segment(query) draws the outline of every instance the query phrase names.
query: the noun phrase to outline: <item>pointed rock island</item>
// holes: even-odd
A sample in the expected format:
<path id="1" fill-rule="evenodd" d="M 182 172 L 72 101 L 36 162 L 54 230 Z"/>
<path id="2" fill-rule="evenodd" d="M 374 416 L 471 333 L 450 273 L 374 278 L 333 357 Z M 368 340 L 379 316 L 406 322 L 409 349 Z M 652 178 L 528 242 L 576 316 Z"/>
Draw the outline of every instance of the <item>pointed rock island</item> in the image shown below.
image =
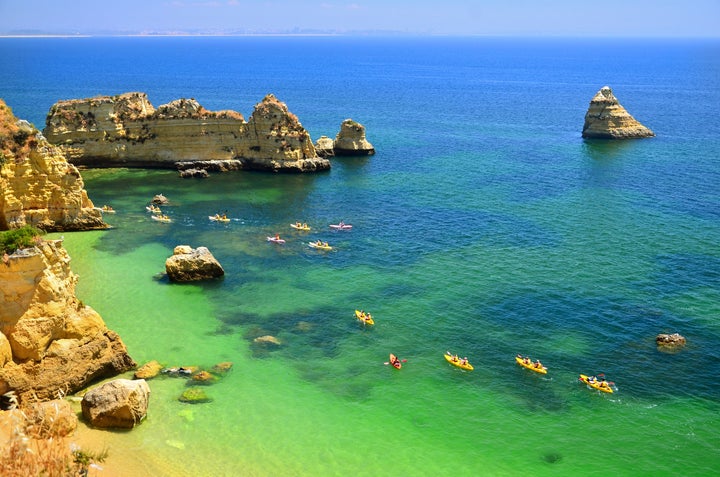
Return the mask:
<path id="1" fill-rule="evenodd" d="M 582 138 L 613 139 L 622 139 L 643 138 L 655 136 L 654 132 L 643 125 L 627 112 L 614 95 L 610 87 L 604 85 L 592 99 L 586 114 L 582 134 Z"/>
<path id="2" fill-rule="evenodd" d="M 48 140 L 62 150 L 72 164 L 90 167 L 135 167 L 184 169 L 195 166 L 193 162 L 220 163 L 217 170 L 241 169 L 280 172 L 312 172 L 330 169 L 330 160 L 318 156 L 309 134 L 287 106 L 270 93 L 256 105 L 248 122 L 240 113 L 230 110 L 210 112 L 193 99 L 178 99 L 155 109 L 143 92 L 130 92 L 121 95 L 59 101 L 52 106 L 47 116 L 44 133 Z"/>

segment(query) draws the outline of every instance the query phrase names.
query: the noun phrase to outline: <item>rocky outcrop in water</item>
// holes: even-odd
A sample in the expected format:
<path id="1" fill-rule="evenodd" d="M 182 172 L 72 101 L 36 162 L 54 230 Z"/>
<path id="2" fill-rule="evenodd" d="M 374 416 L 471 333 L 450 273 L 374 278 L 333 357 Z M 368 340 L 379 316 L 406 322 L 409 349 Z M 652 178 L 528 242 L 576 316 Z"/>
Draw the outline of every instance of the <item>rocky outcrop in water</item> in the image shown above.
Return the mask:
<path id="1" fill-rule="evenodd" d="M 193 249 L 189 246 L 185 245 L 175 246 L 173 255 L 166 260 L 166 272 L 170 280 L 177 282 L 185 282 L 203 280 L 221 277 L 224 275 L 224 270 L 220 264 L 206 247 L 200 247 Z"/>
<path id="2" fill-rule="evenodd" d="M 656 336 L 656 343 L 659 348 L 665 350 L 676 350 L 685 346 L 686 344 L 686 338 L 678 333 L 673 333 L 671 334 L 660 334 Z"/>
<path id="3" fill-rule="evenodd" d="M 144 93 L 134 92 L 119 95 L 60 101 L 53 105 L 47 117 L 44 132 L 49 141 L 62 149 L 72 163 L 93 167 L 120 167 L 175 168 L 177 162 L 238 160 L 244 169 L 283 172 L 310 172 L 330 169 L 329 160 L 318 157 L 309 135 L 295 115 L 289 112 L 286 105 L 270 94 L 257 104 L 249 120 L 245 121 L 241 114 L 230 110 L 214 112 L 206 109 L 193 99 L 178 99 L 155 109 Z"/>
<path id="4" fill-rule="evenodd" d="M 85 190 L 83 181 L 76 167 L 68 163 L 60 148 L 51 146 L 39 132 L 26 121 L 18 120 L 7 105 L 0 99 L 0 230 L 18 228 L 29 224 L 47 231 L 63 231 L 107 228 L 100 211 L 95 209 Z"/>
<path id="5" fill-rule="evenodd" d="M 322 157 L 330 157 L 334 156 L 334 140 L 326 136 L 322 136 L 315 142 L 315 148 L 318 154 Z"/>
<path id="6" fill-rule="evenodd" d="M 347 119 L 342 122 L 340 130 L 336 136 L 333 146 L 334 155 L 371 155 L 375 154 L 375 150 L 372 144 L 366 138 L 365 127 L 361 124 L 351 119 Z"/>
<path id="7" fill-rule="evenodd" d="M 626 139 L 651 137 L 655 135 L 651 130 L 640 123 L 621 106 L 609 86 L 603 86 L 592 99 L 586 114 L 582 134 L 582 138 L 613 139 Z"/>
<path id="8" fill-rule="evenodd" d="M 122 428 L 131 429 L 141 422 L 146 417 L 150 394 L 150 389 L 145 380 L 116 379 L 91 390 L 86 393 L 81 402 L 82 415 L 92 426 L 102 428 Z"/>
<path id="9" fill-rule="evenodd" d="M 0 395 L 14 390 L 22 405 L 24 401 L 45 400 L 80 390 L 96 379 L 114 376 L 133 368 L 135 364 L 119 336 L 107 328 L 99 314 L 76 298 L 75 289 L 78 278 L 70 269 L 70 258 L 59 240 L 38 242 L 36 246 L 17 251 L 8 257 L 7 263 L 0 263 Z"/>

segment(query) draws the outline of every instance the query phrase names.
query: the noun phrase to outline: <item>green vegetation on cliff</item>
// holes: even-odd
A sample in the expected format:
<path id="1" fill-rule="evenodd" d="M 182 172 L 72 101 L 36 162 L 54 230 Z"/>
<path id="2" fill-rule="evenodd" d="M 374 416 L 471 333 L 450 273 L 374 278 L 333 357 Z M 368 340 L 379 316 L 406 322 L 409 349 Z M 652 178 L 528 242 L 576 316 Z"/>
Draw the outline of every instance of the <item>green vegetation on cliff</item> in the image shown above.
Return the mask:
<path id="1" fill-rule="evenodd" d="M 30 225 L 26 225 L 21 228 L 0 232 L 0 253 L 11 253 L 18 249 L 32 247 L 44 232 Z"/>

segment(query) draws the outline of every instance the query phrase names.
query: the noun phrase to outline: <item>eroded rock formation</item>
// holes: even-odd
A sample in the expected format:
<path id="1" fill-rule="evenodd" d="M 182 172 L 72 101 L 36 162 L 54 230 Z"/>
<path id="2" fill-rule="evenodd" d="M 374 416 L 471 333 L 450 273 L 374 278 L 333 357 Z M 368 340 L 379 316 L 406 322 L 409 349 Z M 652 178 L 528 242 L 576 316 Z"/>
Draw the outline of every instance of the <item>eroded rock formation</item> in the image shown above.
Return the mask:
<path id="1" fill-rule="evenodd" d="M 70 269 L 70 258 L 59 240 L 38 242 L 36 246 L 18 251 L 8 257 L 7 263 L 0 263 L 0 395 L 11 390 L 17 394 L 22 405 L 24 401 L 45 400 L 80 390 L 96 379 L 113 376 L 131 369 L 135 365 L 119 336 L 107 328 L 99 314 L 76 298 L 75 289 L 78 278 Z"/>
<path id="2" fill-rule="evenodd" d="M 25 121 L 18 120 L 6 104 L 0 99 L 0 231 L 31 224 L 46 231 L 61 231 L 97 229 L 108 227 L 103 221 L 101 212 L 95 208 L 84 189 L 84 183 L 76 167 L 68 162 L 60 149 L 50 145 L 34 127 Z"/>
<path id="3" fill-rule="evenodd" d="M 317 140 L 315 144 L 315 148 L 318 154 L 322 157 L 330 157 L 334 156 L 334 143 L 333 139 L 323 135 Z"/>
<path id="4" fill-rule="evenodd" d="M 61 101 L 52 106 L 46 120 L 45 136 L 64 151 L 71 162 L 92 167 L 142 167 L 175 168 L 177 162 L 239 160 L 243 169 L 294 172 L 320 171 L 331 168 L 328 160 L 318 157 L 309 135 L 286 105 L 269 93 L 256 107 L 247 123 L 241 114 L 230 110 L 214 112 L 207 110 L 193 99 L 180 99 L 154 109 L 145 93 L 134 92 L 120 95 Z"/>
<path id="5" fill-rule="evenodd" d="M 626 139 L 651 137 L 655 135 L 651 130 L 643 125 L 627 112 L 624 107 L 619 104 L 610 87 L 604 85 L 592 99 L 586 114 L 582 134 L 582 138 L 615 139 Z"/>
<path id="6" fill-rule="evenodd" d="M 177 282 L 185 282 L 209 279 L 220 277 L 224 275 L 224 270 L 220 264 L 206 247 L 199 247 L 193 250 L 190 246 L 184 245 L 180 245 L 175 247 L 173 255 L 166 260 L 166 272 L 170 280 Z"/>
<path id="7" fill-rule="evenodd" d="M 334 155 L 371 155 L 375 154 L 375 150 L 372 144 L 366 138 L 365 127 L 361 124 L 351 119 L 347 119 L 342 122 L 340 130 L 336 136 L 333 146 Z"/>

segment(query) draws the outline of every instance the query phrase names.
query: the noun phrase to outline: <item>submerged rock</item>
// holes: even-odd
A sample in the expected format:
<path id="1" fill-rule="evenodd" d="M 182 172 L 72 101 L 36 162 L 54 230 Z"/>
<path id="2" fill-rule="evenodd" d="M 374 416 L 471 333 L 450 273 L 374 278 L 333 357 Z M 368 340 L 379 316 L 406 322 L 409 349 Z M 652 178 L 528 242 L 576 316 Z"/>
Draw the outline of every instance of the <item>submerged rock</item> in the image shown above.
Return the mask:
<path id="1" fill-rule="evenodd" d="M 255 343 L 271 345 L 279 346 L 283 343 L 277 338 L 273 336 L 269 335 L 264 335 L 266 336 L 261 336 L 254 339 L 253 342 Z"/>
<path id="2" fill-rule="evenodd" d="M 179 174 L 181 178 L 208 178 L 209 174 L 207 170 L 199 168 L 192 168 L 188 169 L 180 170 Z"/>
<path id="3" fill-rule="evenodd" d="M 211 372 L 215 374 L 222 375 L 227 374 L 231 370 L 233 366 L 233 362 L 222 362 L 215 365 L 211 368 Z"/>
<path id="4" fill-rule="evenodd" d="M 153 198 L 151 202 L 153 205 L 165 205 L 169 204 L 169 200 L 162 194 L 158 194 L 153 197 Z"/>
<path id="5" fill-rule="evenodd" d="M 150 379 L 155 377 L 161 373 L 162 365 L 158 361 L 154 360 L 143 365 L 135 371 L 134 375 L 134 379 Z"/>
<path id="6" fill-rule="evenodd" d="M 610 87 L 604 85 L 592 99 L 586 114 L 582 134 L 582 138 L 615 139 L 646 138 L 656 136 L 651 130 L 643 125 L 627 112 L 624 107 L 619 104 Z"/>
<path id="7" fill-rule="evenodd" d="M 671 334 L 660 334 L 656 336 L 656 343 L 659 348 L 664 348 L 672 350 L 675 350 L 682 347 L 686 345 L 686 338 L 678 333 Z"/>
<path id="8" fill-rule="evenodd" d="M 181 402 L 189 403 L 191 404 L 212 402 L 212 398 L 208 396 L 205 390 L 199 387 L 192 387 L 185 390 L 178 399 Z"/>

